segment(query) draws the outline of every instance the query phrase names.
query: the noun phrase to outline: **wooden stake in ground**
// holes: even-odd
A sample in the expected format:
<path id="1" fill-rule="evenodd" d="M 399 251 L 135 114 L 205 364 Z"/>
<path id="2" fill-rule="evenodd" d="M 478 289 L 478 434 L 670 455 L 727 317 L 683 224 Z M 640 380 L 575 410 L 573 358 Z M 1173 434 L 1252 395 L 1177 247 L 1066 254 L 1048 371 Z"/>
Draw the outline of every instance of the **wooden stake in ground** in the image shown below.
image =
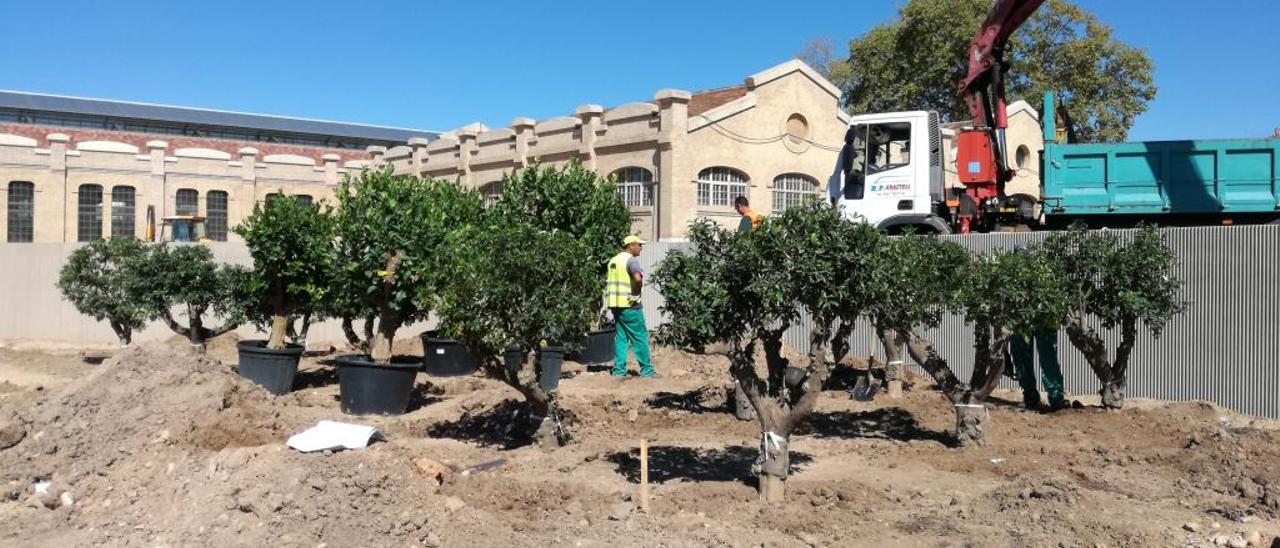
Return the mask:
<path id="1" fill-rule="evenodd" d="M 648 472 L 648 448 L 646 439 L 641 438 L 639 451 L 640 455 L 640 483 L 639 506 L 642 511 L 647 513 L 649 509 Z"/>

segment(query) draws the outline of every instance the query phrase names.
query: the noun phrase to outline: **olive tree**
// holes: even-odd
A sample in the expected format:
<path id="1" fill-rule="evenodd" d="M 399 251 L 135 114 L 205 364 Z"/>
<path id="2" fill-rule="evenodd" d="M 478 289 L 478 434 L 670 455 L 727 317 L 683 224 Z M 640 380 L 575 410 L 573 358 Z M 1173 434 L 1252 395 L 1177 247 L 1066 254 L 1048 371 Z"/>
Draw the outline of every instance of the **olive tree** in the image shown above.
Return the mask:
<path id="1" fill-rule="evenodd" d="M 974 369 L 968 386 L 954 398 L 957 418 L 956 435 L 960 444 L 983 443 L 987 413 L 984 402 L 997 385 L 1006 365 L 1005 355 L 1012 336 L 1017 333 L 1032 333 L 1042 330 L 1058 330 L 1067 309 L 1067 300 L 1062 278 L 1040 250 L 1022 251 L 999 250 L 990 255 L 974 257 L 965 272 L 966 277 L 960 289 L 959 300 L 967 322 L 973 326 L 974 340 Z"/>
<path id="2" fill-rule="evenodd" d="M 876 256 L 873 271 L 873 294 L 866 311 L 885 350 L 886 358 L 886 379 L 891 383 L 901 378 L 904 349 L 918 365 L 929 373 L 943 393 L 953 403 L 958 403 L 968 387 L 959 380 L 942 357 L 936 352 L 931 341 L 920 334 L 921 330 L 937 328 L 943 314 L 954 309 L 960 286 L 956 281 L 965 272 L 969 259 L 967 251 L 960 245 L 931 236 L 910 234 L 886 239 Z"/>
<path id="3" fill-rule="evenodd" d="M 874 256 L 884 236 L 868 224 L 846 220 L 839 210 L 823 202 L 815 201 L 786 211 L 760 226 L 748 240 L 772 265 L 762 271 L 756 282 L 762 286 L 753 293 L 768 293 L 767 298 L 793 303 L 791 319 L 807 313 L 811 326 L 806 363 L 802 378 L 780 384 L 764 382 L 755 375 L 754 369 L 738 364 L 731 369 L 755 409 L 762 429 L 761 448 L 761 494 L 766 501 L 781 501 L 784 497 L 784 482 L 789 469 L 789 442 L 791 433 L 811 412 L 830 373 L 831 363 L 826 356 L 846 353 L 848 337 L 870 301 Z"/>
<path id="4" fill-rule="evenodd" d="M 138 273 L 129 278 L 129 291 L 140 304 L 146 306 L 174 332 L 189 339 L 193 351 L 203 352 L 206 340 L 234 330 L 239 324 L 241 303 L 235 301 L 236 288 L 244 285 L 250 276 L 248 270 L 239 266 L 222 264 L 215 261 L 209 248 L 202 245 L 179 245 L 159 244 L 149 248 L 148 252 L 138 257 L 131 267 Z M 210 312 L 224 319 L 219 327 L 207 327 L 205 315 Z M 173 316 L 174 308 L 180 308 L 186 317 L 186 326 L 180 324 Z"/>
<path id="5" fill-rule="evenodd" d="M 144 244 L 134 238 L 118 238 L 107 240 L 98 240 L 78 248 L 70 254 L 60 273 L 57 285 L 65 299 L 72 303 L 78 311 L 99 321 L 106 320 L 123 346 L 131 345 L 133 331 L 141 328 L 156 316 L 156 310 L 138 299 L 129 290 L 135 277 L 146 276 L 146 271 L 139 268 L 148 251 Z"/>
<path id="6" fill-rule="evenodd" d="M 292 199 L 278 199 L 256 204 L 252 215 L 233 230 L 244 239 L 254 261 L 254 268 L 247 282 L 238 290 L 249 302 L 243 303 L 248 317 L 257 325 L 270 324 L 270 334 L 266 348 L 283 349 L 287 334 L 294 343 L 304 342 L 308 328 L 318 315 L 319 307 L 330 288 L 330 276 L 334 266 L 333 225 L 331 212 L 318 205 L 304 204 Z M 294 327 L 298 321 L 302 327 Z"/>
<path id="7" fill-rule="evenodd" d="M 442 282 L 439 265 L 446 259 L 441 252 L 450 232 L 476 222 L 482 209 L 482 200 L 476 192 L 463 189 L 451 182 L 394 174 L 388 169 L 367 171 L 341 182 L 336 193 L 338 207 L 334 218 L 338 266 L 334 291 L 343 294 L 328 302 L 342 316 L 348 337 L 354 335 L 349 324 L 353 317 L 366 318 L 366 338 L 362 346 L 367 349 L 371 360 L 378 363 L 390 363 L 395 334 L 402 325 L 426 320 L 437 299 L 437 290 Z"/>
<path id="8" fill-rule="evenodd" d="M 606 261 L 621 250 L 621 243 L 630 228 L 630 215 L 617 196 L 614 184 L 573 162 L 561 167 L 530 166 L 503 179 L 503 195 L 478 223 L 454 233 L 444 254 L 449 264 L 442 271 L 450 281 L 442 287 L 439 303 L 440 331 L 461 340 L 479 359 L 486 372 L 515 388 L 528 401 L 530 414 L 537 426 L 535 440 L 546 447 L 565 443 L 563 425 L 557 420 L 556 394 L 541 387 L 542 365 L 538 355 L 545 344 L 579 345 L 600 308 Z M 510 370 L 496 356 L 509 345 L 518 347 L 525 366 Z"/>
<path id="9" fill-rule="evenodd" d="M 443 292 L 438 312 L 441 319 L 440 331 L 456 337 L 478 358 L 486 374 L 504 381 L 524 396 L 532 423 L 536 425 L 535 442 L 547 447 L 563 445 L 567 440 L 556 406 L 556 391 L 544 388 L 540 381 L 544 374 L 539 352 L 548 344 L 577 345 L 591 324 L 599 304 L 597 287 L 600 269 L 589 261 L 593 251 L 566 232 L 543 230 L 521 222 L 509 223 L 497 218 L 482 226 L 464 228 L 455 235 L 448 252 L 454 264 L 449 271 L 453 280 Z M 518 346 L 522 366 L 511 369 L 499 356 L 510 345 Z"/>
<path id="10" fill-rule="evenodd" d="M 1115 234 L 1089 230 L 1078 224 L 1067 231 L 1050 236 L 1043 244 L 1043 250 L 1063 280 L 1068 298 L 1068 311 L 1065 321 L 1067 335 L 1073 346 L 1080 351 L 1102 384 L 1100 394 L 1103 407 L 1120 408 L 1125 398 L 1127 368 L 1141 322 L 1156 339 L 1169 321 L 1186 308 L 1179 298 L 1181 283 L 1175 275 L 1176 258 L 1164 241 L 1158 229 L 1152 226 L 1142 227 L 1123 241 Z M 1108 331 L 1119 330 L 1119 340 L 1112 354 L 1094 324 Z"/>
<path id="11" fill-rule="evenodd" d="M 762 431 L 758 475 L 761 498 L 772 503 L 784 499 L 784 482 L 790 469 L 789 446 L 791 432 L 811 413 L 831 368 L 826 353 L 838 333 L 846 335 L 867 305 L 873 256 L 882 235 L 866 224 L 846 221 L 832 206 L 817 202 L 794 208 L 766 221 L 749 235 L 739 235 L 702 221 L 689 228 L 693 252 L 672 252 L 652 277 L 664 295 L 669 321 L 658 331 L 662 342 L 689 347 L 726 343 L 731 372 L 755 411 Z M 757 375 L 754 345 L 807 313 L 812 326 L 807 359 L 803 367 L 794 367 L 782 356 L 772 356 L 766 344 L 766 376 Z"/>

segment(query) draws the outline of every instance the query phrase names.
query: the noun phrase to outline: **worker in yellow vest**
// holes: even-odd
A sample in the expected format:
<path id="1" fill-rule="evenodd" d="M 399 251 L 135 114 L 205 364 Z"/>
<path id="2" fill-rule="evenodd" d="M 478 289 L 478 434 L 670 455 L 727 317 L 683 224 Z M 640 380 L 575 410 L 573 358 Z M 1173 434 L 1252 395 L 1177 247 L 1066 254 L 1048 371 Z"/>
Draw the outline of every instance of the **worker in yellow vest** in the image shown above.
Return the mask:
<path id="1" fill-rule="evenodd" d="M 760 225 L 763 219 L 759 214 L 755 212 L 750 208 L 748 199 L 744 196 L 737 196 L 734 201 L 735 210 L 741 215 L 738 232 L 745 234 L 752 232 Z"/>
<path id="2" fill-rule="evenodd" d="M 608 261 L 605 297 L 605 306 L 610 309 L 615 320 L 615 359 L 612 373 L 613 377 L 625 377 L 627 373 L 628 351 L 632 347 L 639 363 L 641 377 L 654 378 L 656 373 L 651 363 L 648 340 L 649 336 L 646 325 L 640 295 L 643 282 L 643 272 L 638 258 L 645 242 L 636 235 L 626 236 L 623 242 L 624 250 Z"/>

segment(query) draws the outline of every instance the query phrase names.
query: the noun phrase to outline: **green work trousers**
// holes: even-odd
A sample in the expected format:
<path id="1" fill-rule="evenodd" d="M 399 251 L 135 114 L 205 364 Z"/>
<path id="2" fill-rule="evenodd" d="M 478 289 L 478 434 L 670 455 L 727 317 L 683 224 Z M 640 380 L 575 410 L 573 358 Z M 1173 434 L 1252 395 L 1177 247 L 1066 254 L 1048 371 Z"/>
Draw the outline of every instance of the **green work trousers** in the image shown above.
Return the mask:
<path id="1" fill-rule="evenodd" d="M 1043 385 L 1051 403 L 1063 401 L 1063 379 L 1057 356 L 1057 331 L 1044 330 L 1035 333 L 1033 337 L 1023 334 L 1015 334 L 1011 341 L 1011 352 L 1016 376 L 1023 393 L 1024 402 L 1030 404 L 1040 402 L 1040 395 L 1037 389 L 1034 362 L 1034 356 L 1038 353 Z"/>
<path id="2" fill-rule="evenodd" d="M 627 373 L 628 353 L 629 349 L 633 349 L 640 366 L 640 376 L 645 377 L 653 376 L 655 372 L 650 359 L 649 344 L 649 336 L 646 325 L 643 310 L 637 307 L 630 308 L 611 308 L 615 321 L 615 360 L 611 375 L 624 377 Z"/>

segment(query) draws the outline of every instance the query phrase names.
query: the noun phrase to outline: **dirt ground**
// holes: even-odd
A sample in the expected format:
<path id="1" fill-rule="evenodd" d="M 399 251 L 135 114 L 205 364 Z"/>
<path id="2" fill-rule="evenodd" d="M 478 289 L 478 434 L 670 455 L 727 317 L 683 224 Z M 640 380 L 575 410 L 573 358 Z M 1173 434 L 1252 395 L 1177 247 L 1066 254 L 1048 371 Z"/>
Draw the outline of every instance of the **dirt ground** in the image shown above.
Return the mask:
<path id="1" fill-rule="evenodd" d="M 725 359 L 658 349 L 655 361 L 663 379 L 618 379 L 569 363 L 560 390 L 574 439 L 569 446 L 549 452 L 526 444 L 511 433 L 519 411 L 516 393 L 493 379 L 419 377 L 410 412 L 400 417 L 349 417 L 339 412 L 337 378 L 323 357 L 305 358 L 294 394 L 275 398 L 235 374 L 234 339 L 222 338 L 197 358 L 179 342 L 128 348 L 99 364 L 85 363 L 76 349 L 0 346 L 0 546 L 534 546 L 1155 546 L 1272 545 L 1280 530 L 1280 423 L 1242 417 L 1208 404 L 1134 400 L 1119 413 L 1091 407 L 1044 415 L 995 401 L 986 447 L 954 448 L 948 434 L 954 420 L 949 404 L 918 377 L 901 398 L 854 402 L 843 389 L 825 392 L 814 415 L 791 442 L 793 468 L 785 506 L 759 504 L 750 470 L 757 454 L 757 423 L 736 421 L 727 408 Z M 324 418 L 376 426 L 385 439 L 361 450 L 304 454 L 285 448 L 284 439 Z M 647 513 L 637 510 L 639 439 L 648 440 L 652 502 Z M 49 481 L 45 494 L 35 494 L 35 483 Z"/>

